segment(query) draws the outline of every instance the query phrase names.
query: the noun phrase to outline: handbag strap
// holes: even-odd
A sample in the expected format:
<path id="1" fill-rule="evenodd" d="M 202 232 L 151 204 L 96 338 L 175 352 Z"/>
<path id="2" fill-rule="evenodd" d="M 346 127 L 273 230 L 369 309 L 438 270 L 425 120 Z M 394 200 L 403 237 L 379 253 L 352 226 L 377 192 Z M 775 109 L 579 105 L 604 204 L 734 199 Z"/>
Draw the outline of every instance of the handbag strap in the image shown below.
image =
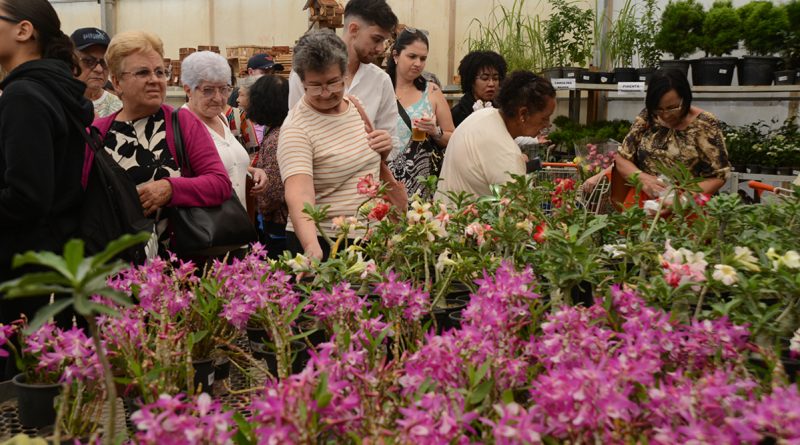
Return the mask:
<path id="1" fill-rule="evenodd" d="M 403 121 L 410 130 L 413 129 L 410 117 L 403 106 L 402 105 L 399 100 L 396 100 L 399 115 Z"/>
<path id="2" fill-rule="evenodd" d="M 172 111 L 171 117 L 173 133 L 173 140 L 177 163 L 182 171 L 188 172 L 190 169 L 184 147 L 179 120 L 179 110 Z"/>

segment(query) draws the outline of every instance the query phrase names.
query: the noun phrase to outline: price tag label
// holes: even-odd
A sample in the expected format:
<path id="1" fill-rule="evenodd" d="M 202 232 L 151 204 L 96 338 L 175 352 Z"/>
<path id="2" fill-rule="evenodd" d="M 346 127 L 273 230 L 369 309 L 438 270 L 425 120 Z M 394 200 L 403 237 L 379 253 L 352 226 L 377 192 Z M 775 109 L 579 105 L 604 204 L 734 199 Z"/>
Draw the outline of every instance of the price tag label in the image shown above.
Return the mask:
<path id="1" fill-rule="evenodd" d="M 618 92 L 645 92 L 645 82 L 620 82 L 616 85 L 618 85 Z"/>
<path id="2" fill-rule="evenodd" d="M 576 90 L 576 78 L 555 78 L 550 80 L 553 87 L 557 90 Z"/>

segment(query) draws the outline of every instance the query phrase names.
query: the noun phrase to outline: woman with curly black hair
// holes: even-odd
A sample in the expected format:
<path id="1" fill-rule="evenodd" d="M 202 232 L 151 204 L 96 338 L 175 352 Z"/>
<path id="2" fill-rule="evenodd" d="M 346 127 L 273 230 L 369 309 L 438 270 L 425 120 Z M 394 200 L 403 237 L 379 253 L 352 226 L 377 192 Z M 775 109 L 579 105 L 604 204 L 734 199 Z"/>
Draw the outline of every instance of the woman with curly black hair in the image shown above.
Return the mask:
<path id="1" fill-rule="evenodd" d="M 555 91 L 549 81 L 528 71 L 516 71 L 505 80 L 496 98 L 497 108 L 490 107 L 476 111 L 455 130 L 445 153 L 441 175 L 442 179 L 435 198 L 447 200 L 447 192 L 465 192 L 478 196 L 490 195 L 490 185 L 506 183 L 513 175 L 524 175 L 526 171 L 525 159 L 514 139 L 522 136 L 536 137 L 542 129 L 550 126 L 550 118 L 556 107 Z"/>
<path id="2" fill-rule="evenodd" d="M 491 51 L 472 51 L 461 60 L 458 70 L 461 82 L 463 97 L 451 110 L 454 123 L 456 127 L 474 111 L 492 105 L 501 83 L 506 78 L 507 64 L 503 57 L 498 53 Z"/>

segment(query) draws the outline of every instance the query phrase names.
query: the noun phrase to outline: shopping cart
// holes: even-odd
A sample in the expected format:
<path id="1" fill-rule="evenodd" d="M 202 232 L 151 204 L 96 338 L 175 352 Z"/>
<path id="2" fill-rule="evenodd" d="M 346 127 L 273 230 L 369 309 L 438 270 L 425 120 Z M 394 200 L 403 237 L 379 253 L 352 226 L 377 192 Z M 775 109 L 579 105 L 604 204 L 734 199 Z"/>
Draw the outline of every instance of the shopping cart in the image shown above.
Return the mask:
<path id="1" fill-rule="evenodd" d="M 595 214 L 607 213 L 613 208 L 610 199 L 610 178 L 605 175 L 591 191 L 586 192 L 580 187 L 576 199 L 579 206 Z M 579 187 L 580 176 L 578 171 L 579 165 L 572 163 L 542 163 L 542 168 L 534 172 L 536 184 L 549 183 L 553 183 L 557 179 L 573 179 Z"/>
<path id="2" fill-rule="evenodd" d="M 781 187 L 763 183 L 754 180 L 748 181 L 748 185 L 754 192 L 755 202 L 761 202 L 762 196 L 764 192 L 768 192 L 772 194 L 776 197 L 786 197 L 791 196 L 794 192 L 789 189 Z"/>

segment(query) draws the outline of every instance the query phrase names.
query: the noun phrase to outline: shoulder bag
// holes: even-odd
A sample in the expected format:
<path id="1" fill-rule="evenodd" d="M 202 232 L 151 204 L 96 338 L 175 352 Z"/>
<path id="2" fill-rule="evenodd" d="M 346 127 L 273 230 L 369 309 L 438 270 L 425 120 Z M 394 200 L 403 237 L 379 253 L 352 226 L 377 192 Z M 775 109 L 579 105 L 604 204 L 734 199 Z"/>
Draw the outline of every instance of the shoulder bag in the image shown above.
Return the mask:
<path id="1" fill-rule="evenodd" d="M 256 240 L 256 232 L 247 212 L 233 191 L 231 197 L 219 206 L 211 207 L 172 207 L 169 218 L 174 236 L 171 243 L 171 248 L 178 256 L 201 257 L 222 256 L 229 252 L 240 248 Z M 191 171 L 183 144 L 177 110 L 171 116 L 173 129 L 176 160 L 182 172 Z"/>

